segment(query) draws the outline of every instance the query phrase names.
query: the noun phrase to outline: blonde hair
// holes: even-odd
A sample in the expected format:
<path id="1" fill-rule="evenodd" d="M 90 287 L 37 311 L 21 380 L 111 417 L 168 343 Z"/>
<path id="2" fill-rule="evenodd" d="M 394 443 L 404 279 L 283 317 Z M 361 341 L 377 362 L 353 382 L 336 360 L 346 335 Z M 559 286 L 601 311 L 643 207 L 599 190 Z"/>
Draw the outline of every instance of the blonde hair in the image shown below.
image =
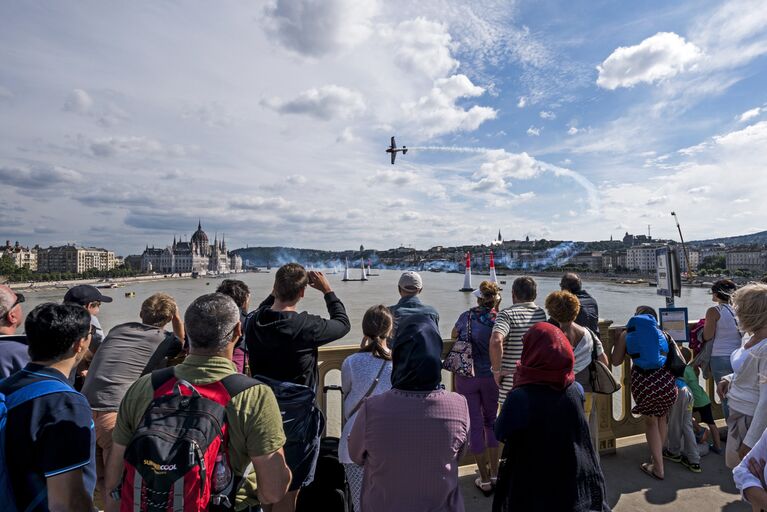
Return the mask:
<path id="1" fill-rule="evenodd" d="M 545 307 L 551 317 L 557 322 L 562 323 L 573 322 L 577 317 L 580 310 L 580 303 L 577 297 L 571 292 L 566 290 L 550 292 L 545 301 Z"/>
<path id="2" fill-rule="evenodd" d="M 172 320 L 176 312 L 176 304 L 174 298 L 165 293 L 155 293 L 144 301 L 141 307 L 140 316 L 143 323 L 158 327 L 162 327 Z"/>
<path id="3" fill-rule="evenodd" d="M 762 328 L 767 327 L 767 284 L 759 283 L 749 283 L 738 290 L 732 295 L 733 303 L 733 307 L 736 313 L 740 330 L 749 333 L 753 333 Z"/>
<path id="4" fill-rule="evenodd" d="M 391 360 L 391 353 L 387 345 L 388 338 L 392 331 L 393 325 L 393 317 L 388 307 L 381 305 L 377 305 L 369 308 L 364 315 L 362 322 L 362 328 L 364 336 L 360 346 L 360 352 L 371 352 L 376 358 Z"/>
<path id="5" fill-rule="evenodd" d="M 481 297 L 477 297 L 478 305 L 482 307 L 491 308 L 497 308 L 501 301 L 501 297 L 500 293 L 501 289 L 497 283 L 490 281 L 482 281 L 479 287 L 479 290 L 481 294 Z"/>

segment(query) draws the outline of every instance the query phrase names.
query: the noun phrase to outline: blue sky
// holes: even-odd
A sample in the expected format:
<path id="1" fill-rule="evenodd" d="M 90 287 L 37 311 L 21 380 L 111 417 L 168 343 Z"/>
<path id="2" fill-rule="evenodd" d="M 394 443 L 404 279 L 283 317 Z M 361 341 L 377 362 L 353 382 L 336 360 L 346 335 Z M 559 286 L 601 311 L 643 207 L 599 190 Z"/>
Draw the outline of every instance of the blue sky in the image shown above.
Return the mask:
<path id="1" fill-rule="evenodd" d="M 505 238 L 603 239 L 629 232 L 676 237 L 670 210 L 678 212 L 687 239 L 698 239 L 764 230 L 767 205 L 760 197 L 767 181 L 767 13 L 760 1 L 620 2 L 429 1 L 273 0 L 269 2 L 38 2 L 0 3 L 0 237 L 45 245 L 73 242 L 111 247 L 123 254 L 140 252 L 145 244 L 164 246 L 176 235 L 189 237 L 200 217 L 209 235 L 225 233 L 230 246 L 267 245 L 327 248 L 415 246 L 488 242 L 501 230 Z M 384 150 L 390 136 L 414 149 L 390 165 Z"/>

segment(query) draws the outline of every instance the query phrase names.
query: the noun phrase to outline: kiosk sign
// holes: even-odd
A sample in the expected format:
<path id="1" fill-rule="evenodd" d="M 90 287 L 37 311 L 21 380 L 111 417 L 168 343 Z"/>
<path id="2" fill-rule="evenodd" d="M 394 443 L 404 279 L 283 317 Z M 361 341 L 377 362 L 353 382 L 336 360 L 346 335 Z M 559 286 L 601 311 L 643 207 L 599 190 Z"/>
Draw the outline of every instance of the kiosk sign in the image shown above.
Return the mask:
<path id="1" fill-rule="evenodd" d="M 657 290 L 657 294 L 666 297 L 673 297 L 673 292 L 669 248 L 666 246 L 656 249 L 656 268 Z"/>

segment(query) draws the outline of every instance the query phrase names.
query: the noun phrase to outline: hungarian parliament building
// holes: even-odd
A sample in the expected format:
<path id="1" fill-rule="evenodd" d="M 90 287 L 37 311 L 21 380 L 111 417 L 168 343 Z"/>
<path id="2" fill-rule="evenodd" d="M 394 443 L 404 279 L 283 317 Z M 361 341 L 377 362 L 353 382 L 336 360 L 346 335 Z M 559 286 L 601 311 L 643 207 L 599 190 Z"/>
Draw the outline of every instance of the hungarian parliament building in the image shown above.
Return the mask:
<path id="1" fill-rule="evenodd" d="M 216 236 L 210 245 L 208 235 L 202 230 L 201 223 L 198 222 L 198 228 L 193 234 L 189 242 L 178 241 L 174 238 L 172 245 L 162 248 L 146 247 L 141 257 L 141 267 L 143 271 L 166 274 L 185 273 L 195 273 L 200 274 L 238 272 L 242 270 L 242 259 L 238 254 L 227 252 L 224 236 L 219 243 Z"/>

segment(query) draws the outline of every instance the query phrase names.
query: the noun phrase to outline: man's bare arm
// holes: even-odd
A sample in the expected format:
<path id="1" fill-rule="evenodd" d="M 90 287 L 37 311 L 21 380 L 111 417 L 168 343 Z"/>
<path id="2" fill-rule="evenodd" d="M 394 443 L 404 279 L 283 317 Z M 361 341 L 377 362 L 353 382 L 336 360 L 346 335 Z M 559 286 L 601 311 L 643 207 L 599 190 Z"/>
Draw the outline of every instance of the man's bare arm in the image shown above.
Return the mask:
<path id="1" fill-rule="evenodd" d="M 251 456 L 251 460 L 256 474 L 257 482 L 257 489 L 259 500 L 261 504 L 269 504 L 279 502 L 286 494 L 291 481 L 292 475 L 286 463 L 283 449 L 281 447 L 279 450 L 263 456 Z"/>
<path id="2" fill-rule="evenodd" d="M 86 490 L 84 485 L 82 469 L 77 469 L 46 478 L 48 500 L 48 509 L 52 512 L 91 512 L 95 510 L 91 497 Z"/>

